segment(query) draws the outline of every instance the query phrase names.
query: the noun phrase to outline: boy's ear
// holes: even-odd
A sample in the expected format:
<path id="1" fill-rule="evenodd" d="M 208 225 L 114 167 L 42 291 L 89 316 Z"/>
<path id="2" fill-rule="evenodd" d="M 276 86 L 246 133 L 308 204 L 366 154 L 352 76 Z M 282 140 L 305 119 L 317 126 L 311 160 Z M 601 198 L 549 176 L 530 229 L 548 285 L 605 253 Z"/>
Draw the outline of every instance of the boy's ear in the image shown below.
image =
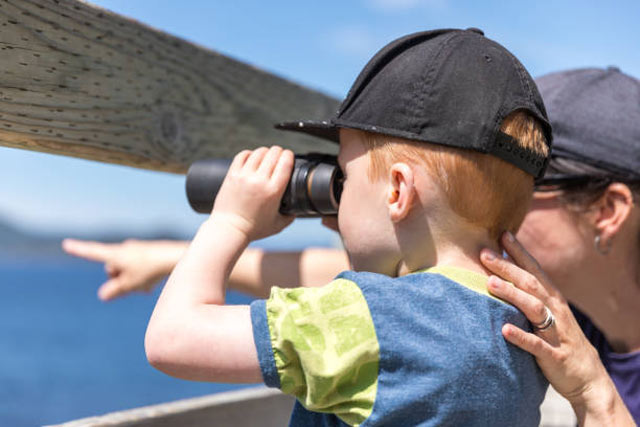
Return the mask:
<path id="1" fill-rule="evenodd" d="M 591 208 L 596 214 L 592 216 L 596 234 L 600 236 L 602 242 L 608 244 L 620 230 L 627 219 L 630 215 L 634 205 L 633 196 L 628 186 L 621 183 L 612 183 L 605 191 L 601 198 L 594 203 Z"/>
<path id="2" fill-rule="evenodd" d="M 399 222 L 407 216 L 413 204 L 414 197 L 416 196 L 416 189 L 414 181 L 414 173 L 410 166 L 404 163 L 395 163 L 390 167 L 389 184 L 389 192 L 387 200 L 389 211 L 390 219 L 395 223 Z"/>

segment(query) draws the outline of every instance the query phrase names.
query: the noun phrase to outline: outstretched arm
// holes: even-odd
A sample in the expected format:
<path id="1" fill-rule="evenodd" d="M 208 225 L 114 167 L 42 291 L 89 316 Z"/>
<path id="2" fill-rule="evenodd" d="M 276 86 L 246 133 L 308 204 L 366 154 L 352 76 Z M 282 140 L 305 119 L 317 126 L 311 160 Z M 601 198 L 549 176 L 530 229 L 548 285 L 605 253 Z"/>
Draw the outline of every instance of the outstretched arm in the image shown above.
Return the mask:
<path id="1" fill-rule="evenodd" d="M 108 243 L 70 239 L 64 239 L 61 246 L 68 254 L 94 261 L 103 263 L 108 279 L 98 288 L 98 296 L 102 301 L 107 301 L 136 292 L 150 292 L 165 277 L 172 271 L 188 247 L 189 241 L 152 240 L 148 241 L 129 239 L 119 243 Z"/>
<path id="2" fill-rule="evenodd" d="M 147 356 L 152 365 L 170 375 L 191 380 L 229 382 L 258 382 L 262 379 L 253 338 L 249 306 L 225 306 L 225 288 L 233 266 L 250 241 L 277 233 L 293 220 L 279 214 L 278 208 L 293 166 L 293 154 L 278 147 L 241 152 L 233 161 L 215 202 L 211 216 L 199 229 L 193 241 L 171 275 L 157 303 L 148 325 L 145 341 Z"/>
<path id="3" fill-rule="evenodd" d="M 536 262 L 510 233 L 505 233 L 501 240 L 504 248 L 515 262 L 515 265 L 487 249 L 481 253 L 481 260 L 485 267 L 497 275 L 489 278 L 488 286 L 491 293 L 513 304 L 521 310 L 534 325 L 544 322 L 548 308 L 556 319 L 549 328 L 528 333 L 511 324 L 503 325 L 502 334 L 509 342 L 534 355 L 544 374 L 556 390 L 570 402 L 581 426 L 632 426 L 636 425 L 600 360 L 597 352 L 584 335 L 565 300 Z"/>
<path id="4" fill-rule="evenodd" d="M 98 295 L 101 300 L 108 301 L 136 292 L 150 292 L 165 277 L 173 270 L 189 245 L 188 241 L 134 240 L 130 239 L 120 243 L 108 243 L 70 239 L 65 239 L 62 243 L 62 247 L 68 254 L 103 263 L 109 279 L 98 288 Z M 257 248 L 247 248 L 241 255 L 233 269 L 228 280 L 229 288 L 258 297 L 267 297 L 273 284 L 281 287 L 318 286 L 330 282 L 336 274 L 349 268 L 347 256 L 343 250 L 328 248 L 310 248 L 296 252 L 265 251 Z"/>

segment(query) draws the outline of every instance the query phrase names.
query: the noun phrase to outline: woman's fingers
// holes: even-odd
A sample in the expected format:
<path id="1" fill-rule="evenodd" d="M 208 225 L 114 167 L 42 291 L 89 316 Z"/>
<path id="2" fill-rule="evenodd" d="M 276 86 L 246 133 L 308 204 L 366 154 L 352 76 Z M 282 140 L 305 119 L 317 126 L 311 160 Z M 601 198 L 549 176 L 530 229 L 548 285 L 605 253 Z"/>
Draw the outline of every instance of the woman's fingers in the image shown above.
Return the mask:
<path id="1" fill-rule="evenodd" d="M 494 274 L 512 283 L 517 287 L 530 294 L 544 300 L 548 297 L 544 287 L 540 283 L 533 275 L 509 261 L 499 256 L 494 252 L 488 249 L 483 249 L 481 253 L 480 259 L 483 265 Z"/>
<path id="2" fill-rule="evenodd" d="M 112 278 L 99 287 L 98 292 L 98 297 L 103 301 L 109 301 L 126 294 L 130 291 L 118 278 Z"/>
<path id="3" fill-rule="evenodd" d="M 109 259 L 112 254 L 112 244 L 106 244 L 94 241 L 85 241 L 73 239 L 64 239 L 62 242 L 62 247 L 64 251 L 71 255 L 88 259 L 93 261 L 104 262 Z"/>
<path id="4" fill-rule="evenodd" d="M 113 264 L 109 263 L 105 263 L 104 268 L 106 273 L 109 277 L 113 277 L 117 276 L 120 272 L 120 269 Z"/>
<path id="5" fill-rule="evenodd" d="M 502 329 L 502 333 L 505 339 L 523 350 L 530 353 L 539 359 L 546 359 L 552 357 L 552 349 L 550 345 L 540 337 L 534 334 L 526 332 L 523 330 L 511 324 L 505 324 Z"/>
<path id="6" fill-rule="evenodd" d="M 502 234 L 501 239 L 501 243 L 508 254 L 515 262 L 519 266 L 528 271 L 535 276 L 539 278 L 546 278 L 545 274 L 536 260 L 529 254 L 515 237 L 513 234 L 507 231 Z"/>
<path id="7" fill-rule="evenodd" d="M 530 322 L 535 325 L 541 324 L 546 320 L 547 314 L 547 309 L 544 303 L 537 298 L 525 292 L 495 276 L 491 276 L 488 280 L 487 285 L 489 290 L 493 295 L 506 301 L 512 304 L 522 311 Z"/>

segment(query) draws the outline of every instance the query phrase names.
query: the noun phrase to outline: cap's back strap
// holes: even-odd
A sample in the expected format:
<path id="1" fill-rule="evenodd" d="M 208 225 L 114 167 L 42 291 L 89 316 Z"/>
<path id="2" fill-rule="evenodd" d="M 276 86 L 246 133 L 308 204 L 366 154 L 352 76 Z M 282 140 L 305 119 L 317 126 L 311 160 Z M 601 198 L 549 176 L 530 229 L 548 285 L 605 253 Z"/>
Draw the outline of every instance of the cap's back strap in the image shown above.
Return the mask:
<path id="1" fill-rule="evenodd" d="M 543 175 L 547 165 L 548 158 L 532 151 L 519 146 L 517 140 L 510 136 L 502 132 L 498 132 L 495 143 L 490 153 L 519 168 L 531 175 L 535 178 L 539 178 Z"/>

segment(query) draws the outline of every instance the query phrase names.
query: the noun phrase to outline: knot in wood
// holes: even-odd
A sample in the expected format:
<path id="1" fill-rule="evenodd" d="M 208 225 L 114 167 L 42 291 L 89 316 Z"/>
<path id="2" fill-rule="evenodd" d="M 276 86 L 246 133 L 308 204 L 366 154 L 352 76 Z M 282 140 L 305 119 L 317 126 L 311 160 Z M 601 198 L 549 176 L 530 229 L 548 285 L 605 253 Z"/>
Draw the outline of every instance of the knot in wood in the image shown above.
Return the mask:
<path id="1" fill-rule="evenodd" d="M 161 134 L 164 140 L 174 144 L 177 140 L 179 135 L 179 124 L 173 112 L 166 112 L 161 115 L 160 126 Z"/>
<path id="2" fill-rule="evenodd" d="M 155 123 L 152 138 L 152 143 L 159 152 L 161 158 L 168 158 L 174 161 L 179 161 L 188 150 L 187 144 L 183 136 L 183 128 L 182 117 L 174 111 L 163 109 L 155 112 Z"/>

